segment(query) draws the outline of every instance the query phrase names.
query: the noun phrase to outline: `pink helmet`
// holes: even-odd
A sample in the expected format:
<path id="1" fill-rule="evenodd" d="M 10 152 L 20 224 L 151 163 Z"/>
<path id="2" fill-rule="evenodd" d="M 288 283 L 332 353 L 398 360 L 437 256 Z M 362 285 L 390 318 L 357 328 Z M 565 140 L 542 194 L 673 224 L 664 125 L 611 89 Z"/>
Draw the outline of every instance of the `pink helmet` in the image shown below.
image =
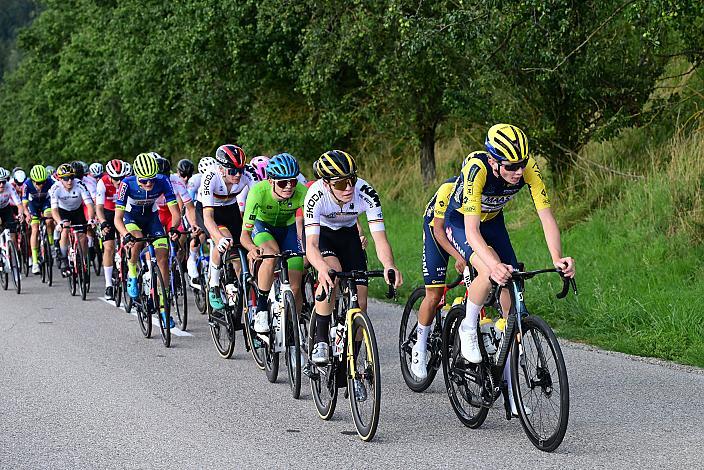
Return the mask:
<path id="1" fill-rule="evenodd" d="M 261 181 L 267 179 L 266 167 L 269 161 L 269 158 L 265 156 L 258 156 L 253 158 L 250 163 L 254 171 L 254 174 L 258 181 Z"/>

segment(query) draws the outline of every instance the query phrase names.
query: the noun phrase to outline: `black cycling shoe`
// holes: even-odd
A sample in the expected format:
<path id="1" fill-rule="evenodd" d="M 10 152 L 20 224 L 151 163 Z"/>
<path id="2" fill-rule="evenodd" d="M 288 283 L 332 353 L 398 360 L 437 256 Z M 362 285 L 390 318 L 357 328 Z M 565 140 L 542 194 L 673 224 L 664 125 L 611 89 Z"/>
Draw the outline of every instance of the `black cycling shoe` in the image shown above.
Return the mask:
<path id="1" fill-rule="evenodd" d="M 114 300 L 114 287 L 112 286 L 107 286 L 105 290 L 105 295 L 106 299 L 110 300 Z"/>

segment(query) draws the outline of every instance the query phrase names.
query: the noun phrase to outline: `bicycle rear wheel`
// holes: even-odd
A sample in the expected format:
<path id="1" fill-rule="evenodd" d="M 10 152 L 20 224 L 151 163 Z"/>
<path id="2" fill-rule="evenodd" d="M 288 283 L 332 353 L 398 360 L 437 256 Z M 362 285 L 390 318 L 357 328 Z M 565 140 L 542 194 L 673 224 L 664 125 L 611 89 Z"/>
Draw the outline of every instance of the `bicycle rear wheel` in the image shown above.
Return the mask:
<path id="1" fill-rule="evenodd" d="M 198 285 L 197 287 L 193 287 L 194 298 L 195 304 L 199 312 L 203 315 L 207 312 L 208 301 L 207 294 L 207 278 L 204 272 L 203 266 L 199 263 L 198 269 L 199 275 L 197 279 Z"/>
<path id="2" fill-rule="evenodd" d="M 21 293 L 21 263 L 17 249 L 16 245 L 13 243 L 9 243 L 9 256 L 10 262 L 11 274 L 17 295 Z"/>
<path id="3" fill-rule="evenodd" d="M 322 367 L 318 367 L 311 362 L 309 364 L 310 369 L 309 373 L 311 390 L 315 406 L 320 418 L 324 420 L 328 420 L 332 418 L 335 410 L 338 396 L 337 371 L 337 365 L 335 358 L 331 358 L 330 364 Z M 312 357 L 313 347 L 314 346 L 316 315 L 313 310 L 309 324 L 308 336 L 309 340 L 307 345 L 308 353 L 308 357 Z"/>
<path id="4" fill-rule="evenodd" d="M 29 276 L 30 260 L 30 252 L 28 236 L 27 231 L 23 229 L 18 234 L 19 238 L 18 265 L 24 273 L 25 278 Z"/>
<path id="5" fill-rule="evenodd" d="M 543 451 L 550 452 L 554 450 L 561 444 L 567 429 L 569 418 L 569 386 L 565 362 L 555 334 L 546 322 L 537 316 L 529 316 L 522 319 L 523 334 L 520 343 L 523 347 L 518 349 L 518 343 L 514 341 L 510 358 L 512 385 L 516 406 L 519 412 L 519 418 L 525 432 L 534 446 Z M 531 414 L 526 414 L 526 408 L 530 408 Z"/>
<path id="6" fill-rule="evenodd" d="M 274 317 L 272 313 L 273 308 L 271 303 L 268 304 L 268 320 L 270 328 L 268 335 L 268 344 L 264 344 L 265 362 L 265 370 L 267 378 L 271 383 L 275 383 L 278 377 L 280 357 L 279 352 L 275 351 L 276 338 L 276 334 L 273 321 Z M 277 279 L 272 286 L 272 292 L 276 287 Z"/>
<path id="7" fill-rule="evenodd" d="M 381 397 L 381 376 L 377 343 L 373 327 L 366 312 L 361 311 L 353 315 L 352 325 L 350 335 L 352 342 L 358 344 L 355 348 L 354 368 L 348 375 L 347 383 L 351 410 L 358 435 L 364 441 L 369 441 L 374 437 L 379 420 Z M 358 395 L 354 388 L 355 381 L 364 393 Z M 359 337 L 359 341 L 354 340 Z"/>
<path id="8" fill-rule="evenodd" d="M 412 356 L 412 349 L 416 342 L 417 334 L 417 316 L 421 303 L 425 297 L 425 287 L 421 286 L 413 291 L 406 304 L 401 319 L 399 335 L 399 356 L 402 375 L 407 386 L 414 392 L 422 392 L 428 388 L 432 383 L 438 370 L 438 364 L 433 362 L 434 351 L 432 349 L 432 345 L 431 338 L 429 338 L 427 348 L 427 375 L 425 379 L 420 379 L 411 372 Z"/>
<path id="9" fill-rule="evenodd" d="M 285 345 L 286 349 L 285 360 L 288 372 L 288 380 L 293 398 L 297 399 L 300 397 L 301 381 L 301 349 L 299 323 L 299 318 L 296 309 L 295 299 L 291 292 L 284 292 L 284 303 L 286 311 L 286 334 Z"/>
<path id="10" fill-rule="evenodd" d="M 256 291 L 248 281 L 246 287 L 247 308 L 243 310 L 244 317 L 243 324 L 244 333 L 249 346 L 249 350 L 259 370 L 265 370 L 266 359 L 264 350 L 266 346 L 258 337 L 253 327 L 254 315 L 256 311 L 256 306 L 257 300 Z"/>
<path id="11" fill-rule="evenodd" d="M 160 270 L 155 262 L 152 268 L 152 285 L 151 293 L 152 303 L 157 314 L 159 326 L 163 344 L 168 348 L 171 343 L 170 312 L 169 293 Z M 162 308 L 165 313 L 165 318 L 162 318 Z"/>
<path id="12" fill-rule="evenodd" d="M 181 263 L 174 257 L 171 264 L 170 285 L 173 304 L 172 305 L 172 310 L 175 310 L 176 323 L 181 331 L 186 331 L 188 318 L 188 306 L 187 297 L 186 278 Z"/>
<path id="13" fill-rule="evenodd" d="M 481 426 L 487 417 L 489 409 L 483 405 L 482 395 L 484 388 L 481 378 L 486 376 L 481 369 L 485 365 L 468 363 L 462 356 L 460 349 L 459 327 L 465 315 L 465 309 L 462 304 L 451 308 L 447 316 L 443 330 L 442 349 L 442 361 L 444 377 L 446 388 L 451 405 L 457 417 L 465 426 L 475 429 Z M 485 367 L 484 371 L 489 375 L 489 371 Z"/>
<path id="14" fill-rule="evenodd" d="M 0 252 L 0 256 L 3 258 L 0 262 L 2 263 L 2 273 L 0 273 L 0 281 L 2 284 L 3 290 L 7 290 L 9 285 L 9 274 L 11 270 L 9 262 L 9 258 L 7 257 L 8 253 L 4 253 Z"/>

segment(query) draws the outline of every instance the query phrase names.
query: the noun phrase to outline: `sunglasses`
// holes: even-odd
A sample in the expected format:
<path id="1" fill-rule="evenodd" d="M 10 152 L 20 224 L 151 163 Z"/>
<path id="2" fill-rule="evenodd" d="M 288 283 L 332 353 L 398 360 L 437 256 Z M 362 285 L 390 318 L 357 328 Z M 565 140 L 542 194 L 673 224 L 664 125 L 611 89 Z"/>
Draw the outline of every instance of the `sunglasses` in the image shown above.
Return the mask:
<path id="1" fill-rule="evenodd" d="M 501 165 L 505 170 L 513 172 L 517 171 L 526 167 L 528 162 L 528 160 L 527 159 L 520 162 L 509 164 L 503 164 Z"/>
<path id="2" fill-rule="evenodd" d="M 155 182 L 155 178 L 140 178 L 139 177 L 138 182 L 143 185 L 152 184 Z"/>
<path id="3" fill-rule="evenodd" d="M 71 181 L 75 178 L 72 176 L 65 176 L 60 178 L 61 180 L 66 182 Z"/>
<path id="4" fill-rule="evenodd" d="M 349 187 L 354 187 L 357 181 L 357 177 L 355 175 L 354 177 L 336 180 L 330 182 L 334 189 L 341 191 L 345 190 Z"/>
<path id="5" fill-rule="evenodd" d="M 244 168 L 228 168 L 230 169 L 226 169 L 226 174 L 230 176 L 234 176 L 243 174 L 244 172 Z"/>
<path id="6" fill-rule="evenodd" d="M 297 183 L 297 179 L 292 179 L 275 180 L 276 184 L 279 188 L 283 189 L 287 187 L 295 187 Z"/>
<path id="7" fill-rule="evenodd" d="M 6 180 L 0 180 L 0 184 L 5 184 L 9 181 Z"/>
<path id="8" fill-rule="evenodd" d="M 116 178 L 110 177 L 111 180 L 115 182 L 120 182 L 122 181 L 124 177 L 120 177 Z"/>

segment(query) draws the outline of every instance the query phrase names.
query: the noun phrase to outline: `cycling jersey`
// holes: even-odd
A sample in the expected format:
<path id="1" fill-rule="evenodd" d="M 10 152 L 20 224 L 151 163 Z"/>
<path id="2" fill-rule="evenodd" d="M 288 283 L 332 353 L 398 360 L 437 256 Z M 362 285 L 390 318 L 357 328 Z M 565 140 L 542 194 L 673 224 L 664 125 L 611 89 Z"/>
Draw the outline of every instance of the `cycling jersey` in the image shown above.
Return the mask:
<path id="1" fill-rule="evenodd" d="M 426 206 L 425 213 L 425 219 L 428 225 L 432 227 L 436 218 L 444 219 L 447 208 L 449 204 L 449 200 L 453 192 L 458 177 L 456 176 L 448 179 L 442 184 L 430 200 Z"/>
<path id="2" fill-rule="evenodd" d="M 482 153 L 471 159 L 463 168 L 460 176 L 455 184 L 448 208 L 446 218 L 455 225 L 460 226 L 464 225 L 463 215 L 480 215 L 482 222 L 488 221 L 497 216 L 508 202 L 518 193 L 523 186 L 528 185 L 536 210 L 550 207 L 546 189 L 537 164 L 533 157 L 529 157 L 528 163 L 518 184 L 510 185 L 502 178 L 495 175 L 488 162 L 489 154 Z"/>
<path id="3" fill-rule="evenodd" d="M 245 188 L 251 184 L 251 179 L 246 174 L 242 174 L 239 182 L 231 186 L 228 191 L 223 175 L 217 170 L 213 170 L 203 174 L 201 185 L 201 201 L 204 207 L 208 207 L 229 206 L 234 204 L 238 204 L 237 197 Z"/>
<path id="4" fill-rule="evenodd" d="M 163 194 L 167 205 L 173 205 L 177 203 L 169 178 L 163 175 L 157 175 L 153 184 L 152 189 L 148 191 L 139 185 L 136 176 L 131 176 L 124 179 L 118 189 L 118 195 L 115 205 L 116 209 L 120 209 L 137 217 L 148 215 L 158 210 L 156 202 L 159 197 Z"/>
<path id="5" fill-rule="evenodd" d="M 91 196 L 95 201 L 96 198 L 97 184 L 98 180 L 94 177 L 91 175 L 85 175 L 81 180 L 84 184 L 88 190 Z"/>
<path id="6" fill-rule="evenodd" d="M 79 179 L 74 179 L 74 183 L 71 189 L 67 189 L 61 184 L 55 184 L 50 188 L 49 193 L 52 209 L 57 208 L 66 211 L 75 211 L 80 208 L 82 204 L 93 204 L 93 200 L 86 186 Z"/>
<path id="7" fill-rule="evenodd" d="M 38 216 L 44 214 L 51 206 L 49 191 L 54 184 L 53 180 L 48 179 L 39 186 L 29 179 L 23 185 L 22 201 L 24 202 L 33 218 L 34 223 L 38 223 Z"/>
<path id="8" fill-rule="evenodd" d="M 202 174 L 196 173 L 188 180 L 187 187 L 189 193 L 194 201 L 201 201 L 200 187 L 202 179 Z"/>
<path id="9" fill-rule="evenodd" d="M 0 192 L 0 208 L 5 208 L 11 204 L 15 206 L 21 206 L 21 199 L 13 185 L 6 183 L 3 187 L 2 192 Z"/>
<path id="10" fill-rule="evenodd" d="M 171 182 L 174 194 L 180 198 L 182 203 L 185 204 L 192 202 L 192 198 L 186 186 L 183 181 L 178 174 L 170 174 L 169 181 Z M 157 204 L 160 209 L 166 206 L 165 196 L 163 195 L 157 199 Z"/>
<path id="11" fill-rule="evenodd" d="M 103 175 L 99 180 L 96 187 L 96 204 L 103 205 L 105 210 L 114 211 L 115 209 L 115 202 L 117 198 L 117 189 L 108 175 Z"/>
<path id="12" fill-rule="evenodd" d="M 295 223 L 296 213 L 299 208 L 303 206 L 307 191 L 306 187 L 300 183 L 298 183 L 291 198 L 279 201 L 273 196 L 271 184 L 267 181 L 262 181 L 255 184 L 249 193 L 247 198 L 244 219 L 244 230 L 252 231 L 254 227 L 254 223 L 258 220 L 272 227 L 284 227 Z"/>
<path id="13" fill-rule="evenodd" d="M 308 190 L 304 204 L 304 213 L 306 234 L 319 234 L 321 226 L 334 230 L 345 228 L 354 227 L 359 216 L 362 212 L 366 213 L 370 229 L 373 232 L 385 230 L 380 199 L 374 188 L 362 179 L 358 179 L 354 189 L 354 193 L 351 201 L 340 206 L 322 180 L 316 181 Z"/>
<path id="14" fill-rule="evenodd" d="M 422 270 L 425 287 L 445 287 L 445 282 L 448 262 L 450 255 L 440 245 L 435 238 L 433 231 L 434 222 L 435 218 L 444 219 L 449 200 L 456 181 L 459 177 L 452 177 L 444 182 L 439 188 L 428 203 L 426 207 L 423 225 L 423 237 Z"/>

